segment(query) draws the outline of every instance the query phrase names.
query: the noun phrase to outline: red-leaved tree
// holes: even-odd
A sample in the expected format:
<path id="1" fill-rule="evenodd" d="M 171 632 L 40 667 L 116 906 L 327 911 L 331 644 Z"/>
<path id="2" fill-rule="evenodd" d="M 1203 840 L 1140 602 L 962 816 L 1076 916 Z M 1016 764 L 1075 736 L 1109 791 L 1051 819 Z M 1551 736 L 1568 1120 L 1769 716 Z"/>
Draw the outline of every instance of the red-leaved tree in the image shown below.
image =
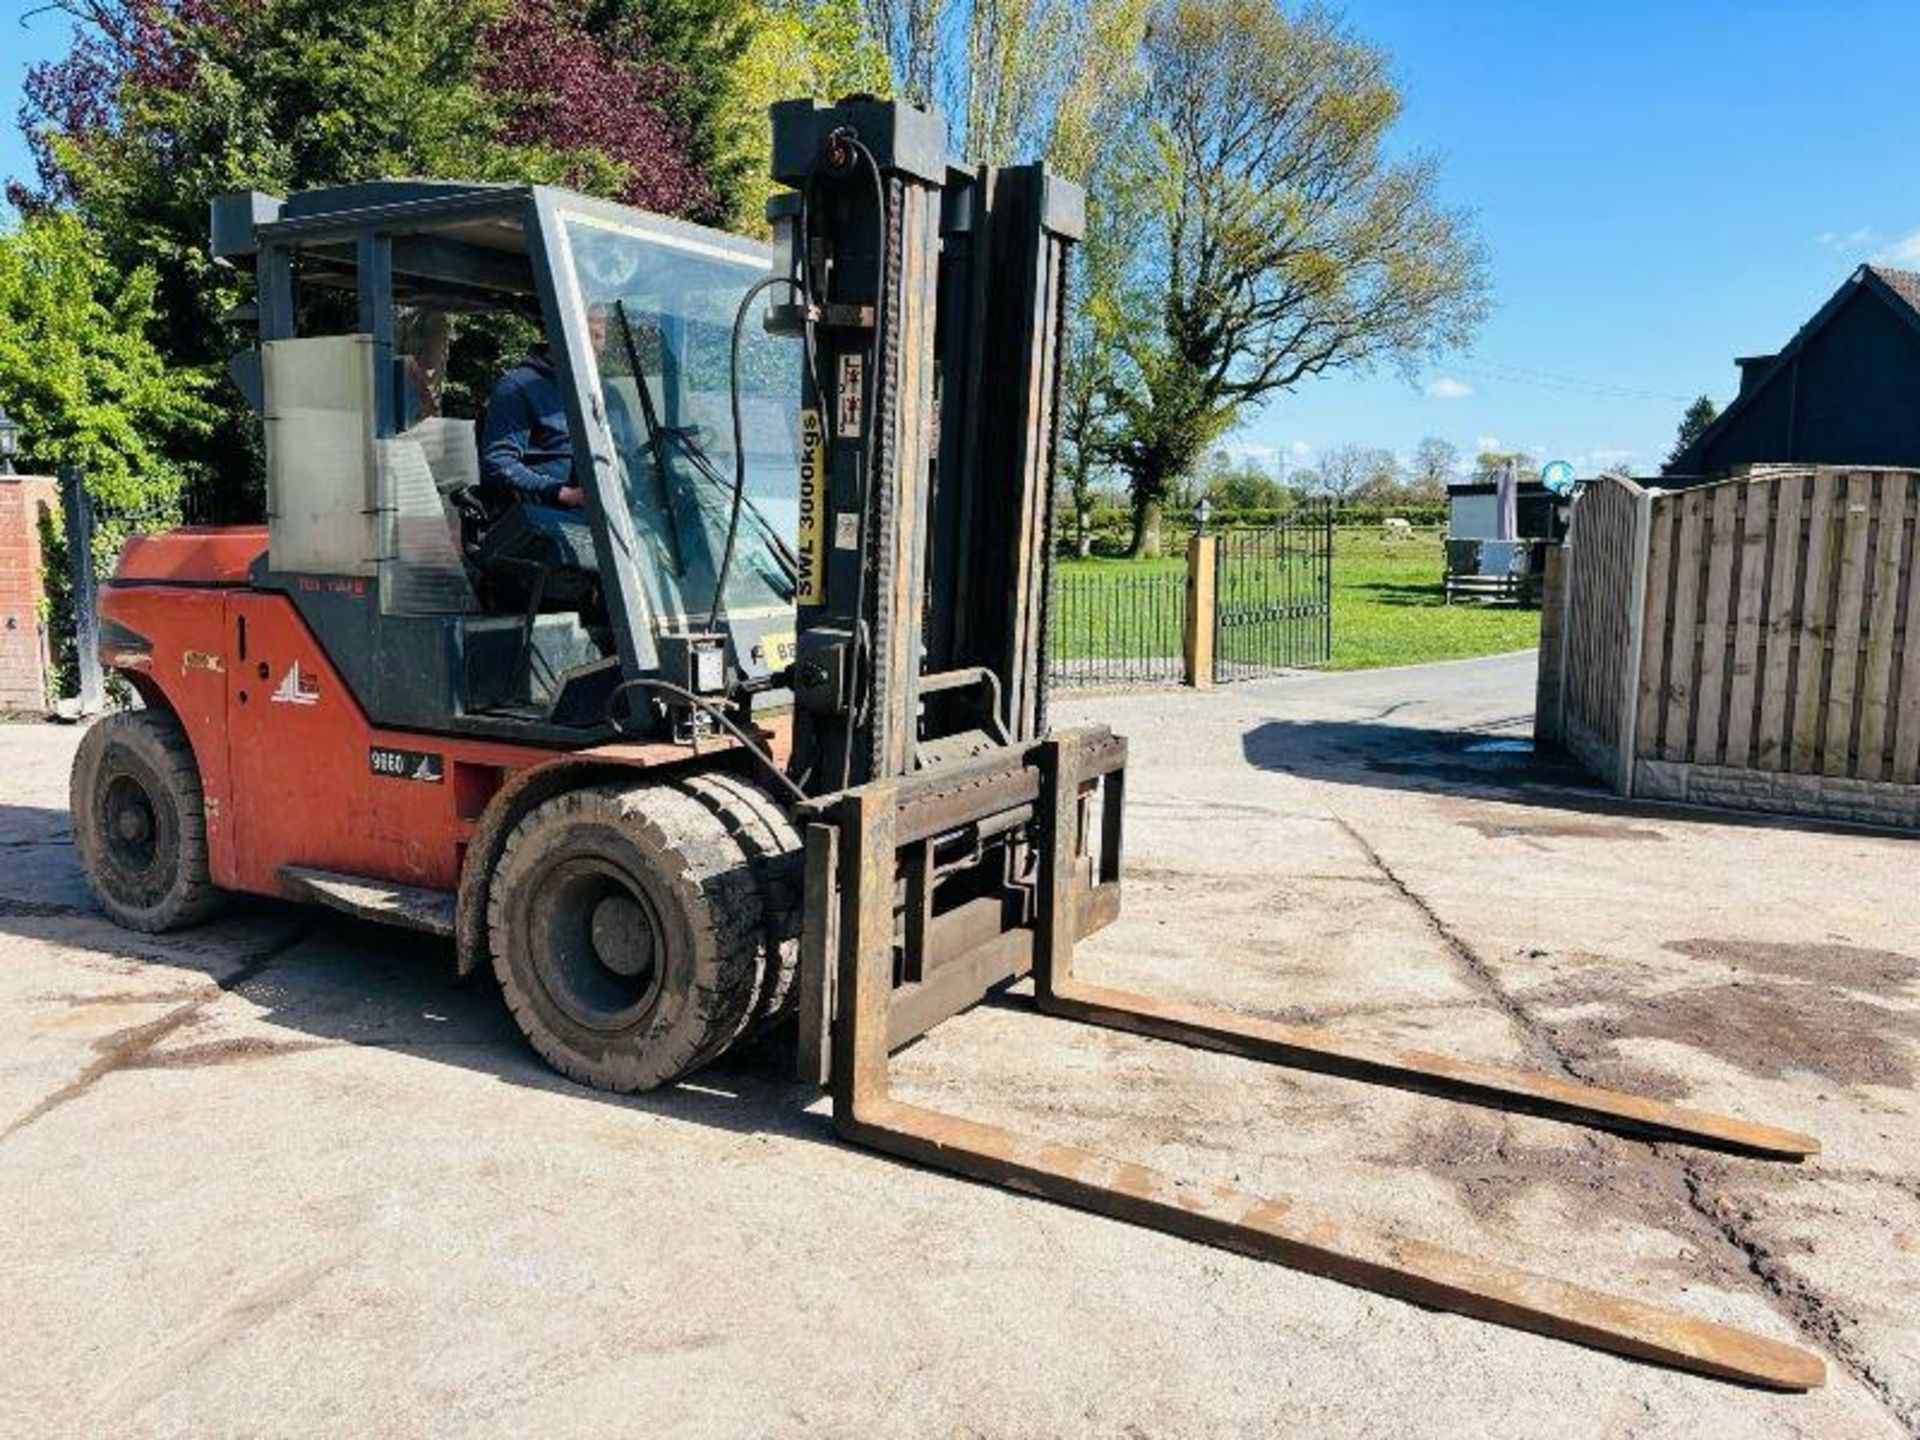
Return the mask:
<path id="1" fill-rule="evenodd" d="M 601 34 L 590 34 L 554 0 L 517 0 L 509 12 L 484 34 L 476 73 L 483 87 L 502 101 L 506 112 L 501 138 L 515 144 L 597 152 L 625 169 L 625 184 L 616 198 L 649 210 L 701 220 L 715 217 L 720 202 L 707 176 L 695 165 L 667 113 L 673 93 L 691 82 L 677 67 L 651 59 L 644 34 L 636 22 L 620 21 Z"/>

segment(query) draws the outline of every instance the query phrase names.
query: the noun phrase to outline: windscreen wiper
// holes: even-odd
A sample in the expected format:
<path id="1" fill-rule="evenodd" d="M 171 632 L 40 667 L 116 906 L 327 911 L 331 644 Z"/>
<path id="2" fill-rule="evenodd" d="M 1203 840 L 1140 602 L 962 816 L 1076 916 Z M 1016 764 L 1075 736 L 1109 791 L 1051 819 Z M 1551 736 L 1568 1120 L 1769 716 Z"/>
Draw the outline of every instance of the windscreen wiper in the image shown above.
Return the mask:
<path id="1" fill-rule="evenodd" d="M 722 476 L 699 441 L 695 427 L 664 427 L 662 434 L 675 441 L 694 464 L 695 473 L 710 485 L 723 491 L 731 501 L 733 485 Z M 797 559 L 791 547 L 756 503 L 749 497 L 742 495 L 742 506 L 751 515 L 788 580 L 797 582 L 798 570 Z"/>
<path id="2" fill-rule="evenodd" d="M 647 448 L 658 501 L 668 522 L 663 528 L 671 566 L 675 575 L 685 575 L 685 565 L 679 542 L 678 518 L 667 471 L 665 450 L 661 442 L 665 432 L 660 422 L 641 362 L 624 299 L 616 299 L 611 307 L 619 323 L 622 341 L 632 372 L 648 439 Z"/>

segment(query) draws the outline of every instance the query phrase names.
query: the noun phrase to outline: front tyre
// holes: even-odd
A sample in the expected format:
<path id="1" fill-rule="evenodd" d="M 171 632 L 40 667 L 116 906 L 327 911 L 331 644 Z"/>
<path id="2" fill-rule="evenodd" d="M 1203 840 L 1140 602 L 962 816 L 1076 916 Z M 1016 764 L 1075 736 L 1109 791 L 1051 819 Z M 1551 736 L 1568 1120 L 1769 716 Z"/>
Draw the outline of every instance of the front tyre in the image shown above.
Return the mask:
<path id="1" fill-rule="evenodd" d="M 217 907 L 223 896 L 210 880 L 204 797 L 192 746 L 178 720 L 166 711 L 149 709 L 112 714 L 92 724 L 81 741 L 71 775 L 70 802 L 74 843 L 88 887 L 104 911 L 121 926 L 152 934 L 201 921 Z"/>
<path id="2" fill-rule="evenodd" d="M 771 976 L 766 953 L 771 923 L 763 869 L 743 846 L 738 816 L 679 785 L 599 785 L 563 793 L 528 811 L 506 839 L 489 887 L 488 929 L 494 967 L 508 1006 L 535 1049 L 558 1071 L 598 1088 L 631 1093 L 673 1082 L 722 1053 L 757 1014 Z"/>

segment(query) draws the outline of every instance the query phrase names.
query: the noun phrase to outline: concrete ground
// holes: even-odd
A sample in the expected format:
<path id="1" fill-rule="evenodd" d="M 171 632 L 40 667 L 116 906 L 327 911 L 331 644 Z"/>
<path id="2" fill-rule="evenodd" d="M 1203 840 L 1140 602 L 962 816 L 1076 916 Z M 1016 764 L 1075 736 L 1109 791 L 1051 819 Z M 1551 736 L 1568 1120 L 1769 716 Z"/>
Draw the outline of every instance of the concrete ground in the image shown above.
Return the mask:
<path id="1" fill-rule="evenodd" d="M 1531 656 L 1069 702 L 1062 718 L 1105 718 L 1133 739 L 1126 914 L 1083 950 L 1085 970 L 1138 988 L 1637 1088 L 1817 1133 L 1825 1154 L 1796 1168 L 1652 1146 L 1040 1019 L 1009 999 L 952 1021 L 894 1065 L 908 1096 L 1754 1328 L 1823 1353 L 1828 1387 L 1796 1398 L 1720 1385 L 1449 1316 L 846 1149 L 774 1046 L 746 1053 L 674 1092 L 618 1101 L 561 1083 L 531 1059 L 487 986 L 455 984 L 444 947 L 262 902 L 180 937 L 136 938 L 95 917 L 76 876 L 63 807 L 73 730 L 11 726 L 0 740 L 0 1432 L 765 1435 L 1920 1435 L 1920 942 L 1913 917 L 1916 841 L 1617 805 L 1525 751 Z"/>

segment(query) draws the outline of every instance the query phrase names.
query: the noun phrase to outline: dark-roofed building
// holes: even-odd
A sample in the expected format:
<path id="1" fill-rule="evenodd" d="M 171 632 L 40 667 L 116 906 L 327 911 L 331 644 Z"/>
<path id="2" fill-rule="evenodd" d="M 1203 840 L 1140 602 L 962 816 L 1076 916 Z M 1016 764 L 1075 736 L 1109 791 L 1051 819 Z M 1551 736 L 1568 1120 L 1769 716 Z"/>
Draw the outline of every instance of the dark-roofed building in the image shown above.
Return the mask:
<path id="1" fill-rule="evenodd" d="M 1778 353 L 1739 358 L 1740 394 L 1700 437 L 1665 468 L 1666 484 L 1680 486 L 1724 477 L 1741 466 L 1789 463 L 1920 468 L 1920 274 L 1863 264 Z"/>

